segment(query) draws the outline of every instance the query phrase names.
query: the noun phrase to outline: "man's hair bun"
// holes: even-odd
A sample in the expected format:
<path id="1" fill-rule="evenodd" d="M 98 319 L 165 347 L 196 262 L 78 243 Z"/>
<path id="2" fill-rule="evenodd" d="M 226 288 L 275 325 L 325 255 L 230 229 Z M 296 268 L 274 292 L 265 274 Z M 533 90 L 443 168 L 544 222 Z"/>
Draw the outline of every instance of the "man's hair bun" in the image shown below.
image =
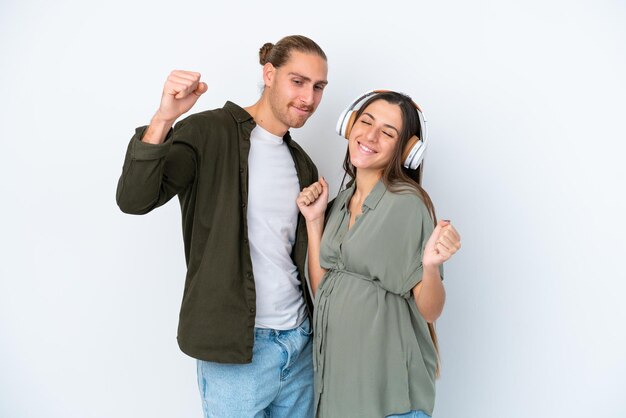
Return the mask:
<path id="1" fill-rule="evenodd" d="M 261 65 L 265 65 L 268 61 L 267 58 L 271 51 L 274 46 L 274 44 L 267 42 L 269 43 L 266 43 L 260 48 L 259 53 L 259 61 Z"/>

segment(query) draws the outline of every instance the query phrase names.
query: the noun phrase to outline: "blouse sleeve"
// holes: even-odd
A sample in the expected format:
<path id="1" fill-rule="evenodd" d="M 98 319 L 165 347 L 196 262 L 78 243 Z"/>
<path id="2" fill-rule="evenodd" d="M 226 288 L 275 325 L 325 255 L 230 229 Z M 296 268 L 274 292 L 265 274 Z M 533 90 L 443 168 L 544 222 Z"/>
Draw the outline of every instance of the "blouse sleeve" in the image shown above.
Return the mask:
<path id="1" fill-rule="evenodd" d="M 413 238 L 406 244 L 411 248 L 414 253 L 408 268 L 406 275 L 399 291 L 400 294 L 407 298 L 411 296 L 411 292 L 414 287 L 422 281 L 423 269 L 422 260 L 425 246 L 434 229 L 434 222 L 429 213 L 425 205 L 421 204 L 415 211 L 415 215 L 410 217 L 407 227 L 407 230 L 414 232 Z M 443 264 L 439 268 L 440 274 L 443 280 Z"/>

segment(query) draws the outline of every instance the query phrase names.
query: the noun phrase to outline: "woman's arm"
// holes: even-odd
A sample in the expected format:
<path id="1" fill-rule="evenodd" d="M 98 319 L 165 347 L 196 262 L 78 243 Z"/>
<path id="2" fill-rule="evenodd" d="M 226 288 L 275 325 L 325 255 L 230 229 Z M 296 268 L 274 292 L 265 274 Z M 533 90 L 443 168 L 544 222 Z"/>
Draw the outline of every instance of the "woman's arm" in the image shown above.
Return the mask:
<path id="1" fill-rule="evenodd" d="M 318 287 L 323 277 L 327 270 L 322 268 L 320 264 L 320 248 L 324 222 L 324 214 L 322 217 L 315 220 L 306 222 L 308 238 L 308 270 L 312 293 L 315 295 Z"/>
<path id="2" fill-rule="evenodd" d="M 427 322 L 432 323 L 442 314 L 445 301 L 445 290 L 440 275 L 438 266 L 423 266 L 423 273 L 421 282 L 416 285 L 413 289 L 413 294 L 416 305 L 421 314 Z"/>
<path id="3" fill-rule="evenodd" d="M 319 181 L 304 189 L 299 195 L 296 201 L 299 209 L 306 221 L 308 240 L 308 270 L 312 294 L 315 295 L 320 282 L 326 271 L 320 264 L 320 248 L 324 225 L 325 213 L 328 201 L 328 186 L 324 179 L 321 177 Z"/>
<path id="4" fill-rule="evenodd" d="M 429 238 L 424 249 L 422 260 L 423 273 L 421 282 L 416 285 L 413 289 L 413 294 L 416 305 L 418 309 L 427 322 L 432 323 L 441 315 L 445 301 L 445 292 L 439 271 L 439 267 L 446 261 L 450 259 L 455 252 L 461 247 L 459 234 L 449 221 L 440 221 Z"/>

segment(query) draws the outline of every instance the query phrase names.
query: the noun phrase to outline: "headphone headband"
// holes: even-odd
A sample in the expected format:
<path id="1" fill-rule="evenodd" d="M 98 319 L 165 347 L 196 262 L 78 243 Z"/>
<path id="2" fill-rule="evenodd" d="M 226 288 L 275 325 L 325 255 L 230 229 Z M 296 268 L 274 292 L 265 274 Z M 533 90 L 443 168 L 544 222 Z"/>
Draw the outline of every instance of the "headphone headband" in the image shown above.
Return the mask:
<path id="1" fill-rule="evenodd" d="M 426 130 L 426 125 L 422 110 L 419 105 L 409 98 L 417 112 L 420 126 L 421 139 L 416 136 L 410 138 L 403 153 L 404 160 L 403 164 L 405 168 L 414 170 L 418 168 L 423 160 L 428 140 Z M 355 122 L 357 112 L 367 99 L 378 94 L 395 91 L 382 89 L 378 89 L 369 91 L 360 96 L 351 103 L 340 115 L 336 128 L 337 133 L 344 138 L 348 139 L 351 129 Z"/>

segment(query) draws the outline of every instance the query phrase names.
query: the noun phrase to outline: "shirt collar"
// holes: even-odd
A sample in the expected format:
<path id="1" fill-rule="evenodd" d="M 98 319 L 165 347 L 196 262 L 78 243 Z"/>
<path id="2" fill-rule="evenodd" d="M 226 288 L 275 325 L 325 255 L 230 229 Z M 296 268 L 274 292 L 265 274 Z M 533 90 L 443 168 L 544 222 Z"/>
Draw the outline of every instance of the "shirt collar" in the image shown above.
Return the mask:
<path id="1" fill-rule="evenodd" d="M 381 177 L 375 185 L 363 202 L 363 206 L 371 210 L 375 210 L 378 204 L 386 191 L 386 187 Z M 346 205 L 353 195 L 356 187 L 356 181 L 352 181 L 350 186 L 346 190 L 346 198 L 343 202 L 341 206 L 342 210 L 346 209 Z"/>
<path id="2" fill-rule="evenodd" d="M 270 132 L 266 130 L 258 124 L 257 124 L 253 130 L 251 135 L 254 134 L 259 139 L 272 144 L 280 145 L 284 142 L 283 137 L 275 135 Z"/>
<path id="3" fill-rule="evenodd" d="M 224 106 L 224 107 L 233 117 L 238 123 L 241 123 L 249 120 L 254 123 L 252 117 L 249 113 L 239 106 L 231 101 L 227 101 Z"/>
<path id="4" fill-rule="evenodd" d="M 252 117 L 248 112 L 238 105 L 230 101 L 227 101 L 224 106 L 224 107 L 233 117 L 238 123 L 242 123 L 250 120 L 251 125 L 256 126 L 256 123 Z M 290 145 L 291 145 L 292 139 L 288 130 L 283 137 L 283 141 Z"/>

